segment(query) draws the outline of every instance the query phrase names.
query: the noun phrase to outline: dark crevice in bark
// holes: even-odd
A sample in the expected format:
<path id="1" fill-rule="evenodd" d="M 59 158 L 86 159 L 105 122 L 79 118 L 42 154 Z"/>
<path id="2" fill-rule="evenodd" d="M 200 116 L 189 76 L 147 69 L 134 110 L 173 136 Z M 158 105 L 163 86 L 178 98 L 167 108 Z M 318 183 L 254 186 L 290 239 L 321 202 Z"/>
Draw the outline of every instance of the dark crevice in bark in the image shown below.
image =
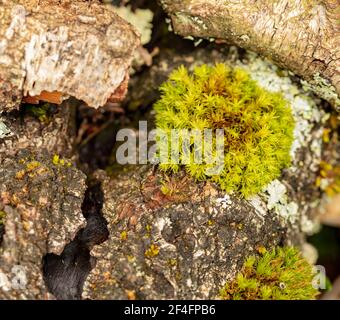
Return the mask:
<path id="1" fill-rule="evenodd" d="M 2 245 L 3 237 L 5 232 L 4 227 L 4 225 L 0 225 L 0 247 Z"/>
<path id="2" fill-rule="evenodd" d="M 100 244 L 108 239 L 109 233 L 106 220 L 103 217 L 101 212 L 104 199 L 100 182 L 90 182 L 82 205 L 82 212 L 87 221 L 87 226 L 79 231 L 73 241 L 66 245 L 63 252 L 60 256 L 51 253 L 46 255 L 43 259 L 43 274 L 45 283 L 48 289 L 57 299 L 70 300 L 76 300 L 81 298 L 84 283 L 90 271 L 95 265 L 95 258 L 89 254 L 93 246 Z"/>

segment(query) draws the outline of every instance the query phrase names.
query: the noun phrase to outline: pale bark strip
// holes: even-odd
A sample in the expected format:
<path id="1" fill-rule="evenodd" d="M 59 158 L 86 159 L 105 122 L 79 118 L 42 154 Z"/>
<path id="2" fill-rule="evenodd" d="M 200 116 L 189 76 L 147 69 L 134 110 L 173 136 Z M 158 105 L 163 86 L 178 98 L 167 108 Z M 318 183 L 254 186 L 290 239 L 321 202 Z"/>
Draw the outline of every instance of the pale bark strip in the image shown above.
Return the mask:
<path id="1" fill-rule="evenodd" d="M 125 86 L 125 82 L 135 48 L 140 44 L 139 36 L 132 26 L 118 16 L 111 7 L 102 5 L 96 1 L 68 0 L 0 0 L 0 110 L 10 110 L 18 107 L 23 97 L 28 96 L 39 96 L 43 92 L 60 92 L 63 99 L 72 96 L 84 101 L 90 106 L 97 107 L 104 105 L 114 92 L 122 92 L 119 98 L 123 98 L 125 94 L 120 86 Z"/>
<path id="2" fill-rule="evenodd" d="M 175 32 L 185 36 L 212 38 L 225 41 L 256 52 L 273 60 L 281 66 L 289 69 L 309 82 L 317 93 L 335 105 L 339 105 L 340 85 L 340 35 L 339 30 L 340 8 L 338 0 L 321 1 L 317 0 L 258 0 L 234 0 L 230 1 L 222 0 L 161 0 L 163 7 L 170 15 Z"/>

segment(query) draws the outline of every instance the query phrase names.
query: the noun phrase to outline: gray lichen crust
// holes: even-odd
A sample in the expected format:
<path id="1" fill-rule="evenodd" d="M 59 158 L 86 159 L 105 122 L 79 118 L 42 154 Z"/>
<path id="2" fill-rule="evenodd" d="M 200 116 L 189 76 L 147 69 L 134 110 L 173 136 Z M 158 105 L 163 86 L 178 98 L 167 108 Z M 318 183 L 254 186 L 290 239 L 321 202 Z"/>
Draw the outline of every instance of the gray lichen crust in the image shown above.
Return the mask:
<path id="1" fill-rule="evenodd" d="M 42 274 L 42 259 L 46 253 L 60 254 L 66 244 L 72 240 L 79 229 L 84 226 L 85 220 L 82 214 L 81 207 L 86 187 L 85 180 L 85 175 L 72 166 L 53 163 L 51 155 L 47 154 L 38 155 L 22 151 L 15 157 L 9 157 L 3 160 L 0 167 L 0 210 L 5 213 L 4 232 L 0 247 L 0 275 L 1 279 L 0 294 L 0 299 L 42 299 L 51 298 L 44 284 Z"/>
<path id="2" fill-rule="evenodd" d="M 64 98 L 71 96 L 84 101 L 90 106 L 97 107 L 104 105 L 110 97 L 126 80 L 134 50 L 139 44 L 139 37 L 133 27 L 122 19 L 109 7 L 100 5 L 96 0 L 89 3 L 85 1 L 51 0 L 38 0 L 22 1 L 2 0 L 0 7 L 0 102 L 1 110 L 10 110 L 18 107 L 23 96 L 39 96 L 43 91 L 52 92 L 60 92 Z"/>

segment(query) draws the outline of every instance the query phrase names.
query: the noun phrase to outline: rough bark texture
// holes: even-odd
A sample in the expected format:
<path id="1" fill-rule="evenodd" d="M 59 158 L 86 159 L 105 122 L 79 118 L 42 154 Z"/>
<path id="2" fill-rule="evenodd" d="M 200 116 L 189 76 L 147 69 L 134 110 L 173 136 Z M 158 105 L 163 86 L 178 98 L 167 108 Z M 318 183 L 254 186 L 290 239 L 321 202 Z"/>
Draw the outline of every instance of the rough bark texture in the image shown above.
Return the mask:
<path id="1" fill-rule="evenodd" d="M 82 214 L 81 207 L 86 187 L 85 180 L 85 175 L 73 167 L 52 164 L 51 155 L 47 154 L 40 155 L 20 151 L 15 157 L 9 157 L 2 161 L 0 169 L 0 210 L 5 213 L 4 231 L 0 248 L 0 299 L 42 299 L 51 298 L 44 284 L 42 273 L 42 259 L 46 253 L 60 254 L 66 244 L 74 238 L 78 230 L 85 225 L 85 219 Z"/>
<path id="2" fill-rule="evenodd" d="M 39 299 L 54 298 L 48 292 L 43 280 L 42 263 L 44 256 L 48 253 L 60 254 L 64 248 L 75 236 L 85 223 L 81 208 L 86 188 L 85 175 L 68 162 L 59 161 L 54 155 L 60 155 L 60 159 L 73 157 L 73 144 L 75 133 L 75 102 L 69 100 L 60 106 L 51 106 L 44 119 L 38 119 L 23 107 L 20 112 L 14 111 L 8 114 L 2 114 L 0 121 L 0 210 L 4 218 L 0 225 L 0 299 Z"/>
<path id="3" fill-rule="evenodd" d="M 174 191 L 173 195 L 164 195 L 161 191 L 162 182 L 166 177 L 151 168 L 143 167 L 113 178 L 96 176 L 103 180 L 104 203 L 103 214 L 108 223 L 110 238 L 101 245 L 94 248 L 91 253 L 98 261 L 85 282 L 83 298 L 99 299 L 210 299 L 218 297 L 218 291 L 228 279 L 233 278 L 247 256 L 255 254 L 260 247 L 271 248 L 278 245 L 294 245 L 303 247 L 304 243 L 301 221 L 307 217 L 302 215 L 294 222 L 284 219 L 267 208 L 263 199 L 259 198 L 248 201 L 235 196 L 227 196 L 211 183 L 196 183 L 181 174 L 170 179 Z M 304 189 L 297 191 L 294 187 L 293 177 L 288 177 L 286 182 L 292 190 L 289 193 L 289 200 L 299 200 L 301 213 L 310 208 L 303 193 L 310 194 L 311 190 L 306 180 L 301 180 Z"/>
<path id="4" fill-rule="evenodd" d="M 97 1 L 41 0 L 0 0 L 0 100 L 1 110 L 10 110 L 18 107 L 24 96 L 38 96 L 44 92 L 58 92 L 62 94 L 62 99 L 71 96 L 84 101 L 90 106 L 97 107 L 104 105 L 112 94 L 115 100 L 121 100 L 124 96 L 128 72 L 134 50 L 139 44 L 139 37 L 133 27 L 115 14 L 111 7 L 100 5 Z"/>
<path id="5" fill-rule="evenodd" d="M 281 66 L 287 68 L 308 81 L 314 91 L 340 109 L 340 54 L 339 47 L 340 35 L 338 22 L 340 13 L 337 0 L 313 1 L 287 0 L 277 0 L 273 1 L 263 0 L 258 1 L 252 0 L 237 0 L 233 1 L 217 0 L 160 0 L 163 7 L 170 15 L 175 32 L 187 37 L 214 38 L 220 41 L 235 44 L 240 47 L 249 49 L 270 58 Z"/>
<path id="6" fill-rule="evenodd" d="M 44 149 L 52 155 L 55 154 L 70 158 L 74 155 L 73 147 L 76 131 L 75 115 L 77 102 L 69 100 L 58 106 L 54 105 L 50 105 L 50 114 L 47 115 L 46 121 L 41 121 L 31 114 L 22 110 L 21 113 L 15 112 L 0 116 L 0 162 L 9 157 L 15 156 L 18 151 L 22 149 L 28 149 L 38 153 Z"/>

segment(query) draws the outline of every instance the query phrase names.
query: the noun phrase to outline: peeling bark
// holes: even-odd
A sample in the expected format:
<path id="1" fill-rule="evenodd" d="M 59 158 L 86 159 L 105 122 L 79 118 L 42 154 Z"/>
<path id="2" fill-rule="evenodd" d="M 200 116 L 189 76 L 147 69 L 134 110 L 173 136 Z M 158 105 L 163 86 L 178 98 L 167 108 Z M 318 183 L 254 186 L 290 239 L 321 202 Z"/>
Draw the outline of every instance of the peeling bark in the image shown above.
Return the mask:
<path id="1" fill-rule="evenodd" d="M 186 37 L 215 38 L 218 43 L 224 42 L 234 44 L 240 47 L 251 50 L 271 59 L 281 66 L 290 70 L 309 82 L 314 91 L 340 109 L 340 57 L 339 44 L 340 40 L 339 23 L 338 0 L 311 1 L 283 0 L 270 1 L 240 0 L 231 1 L 217 0 L 160 0 L 163 7 L 170 15 L 175 32 Z"/>
<path id="2" fill-rule="evenodd" d="M 59 93 L 58 100 L 63 100 L 71 96 L 84 101 L 89 105 L 96 108 L 105 104 L 112 94 L 117 100 L 122 100 L 125 95 L 126 79 L 134 50 L 139 44 L 139 36 L 132 26 L 116 15 L 111 7 L 100 5 L 97 1 L 41 0 L 18 1 L 6 0 L 0 0 L 0 100 L 1 110 L 8 111 L 18 107 L 24 96 L 36 97 L 37 101 L 45 94 Z"/>

